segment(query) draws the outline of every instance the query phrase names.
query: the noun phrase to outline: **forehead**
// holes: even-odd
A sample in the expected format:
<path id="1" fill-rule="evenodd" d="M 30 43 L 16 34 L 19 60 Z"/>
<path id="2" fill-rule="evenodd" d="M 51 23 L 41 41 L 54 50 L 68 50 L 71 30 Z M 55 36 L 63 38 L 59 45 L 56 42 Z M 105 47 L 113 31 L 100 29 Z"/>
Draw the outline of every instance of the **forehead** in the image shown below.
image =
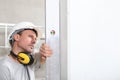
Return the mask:
<path id="1" fill-rule="evenodd" d="M 21 32 L 23 33 L 21 34 L 29 34 L 37 36 L 35 32 L 32 30 L 25 30 Z"/>

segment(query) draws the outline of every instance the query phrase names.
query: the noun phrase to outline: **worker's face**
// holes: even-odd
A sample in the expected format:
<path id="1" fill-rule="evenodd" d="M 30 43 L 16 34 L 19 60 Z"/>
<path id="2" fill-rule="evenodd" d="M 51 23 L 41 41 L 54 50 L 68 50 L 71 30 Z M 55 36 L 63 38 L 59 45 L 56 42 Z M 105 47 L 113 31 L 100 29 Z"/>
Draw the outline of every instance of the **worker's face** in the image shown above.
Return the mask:
<path id="1" fill-rule="evenodd" d="M 20 49 L 22 50 L 20 51 L 26 51 L 31 53 L 33 51 L 35 43 L 36 43 L 36 39 L 37 39 L 35 32 L 31 30 L 25 30 L 25 32 L 24 30 L 20 36 L 19 34 L 19 40 L 17 41 L 17 45 L 19 48 Z"/>

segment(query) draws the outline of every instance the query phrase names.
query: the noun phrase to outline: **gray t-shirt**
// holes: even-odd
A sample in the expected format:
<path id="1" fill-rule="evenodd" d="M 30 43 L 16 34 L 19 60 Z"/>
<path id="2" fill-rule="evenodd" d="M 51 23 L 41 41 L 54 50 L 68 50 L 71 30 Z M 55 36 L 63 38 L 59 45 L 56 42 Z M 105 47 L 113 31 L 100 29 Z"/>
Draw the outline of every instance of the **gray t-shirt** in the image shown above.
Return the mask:
<path id="1" fill-rule="evenodd" d="M 30 77 L 30 80 L 35 80 L 34 67 L 32 66 L 27 66 L 28 70 L 28 73 L 26 68 L 27 67 L 22 64 L 18 63 L 14 61 L 8 56 L 5 57 L 1 59 L 0 60 L 0 80 L 29 80 Z"/>

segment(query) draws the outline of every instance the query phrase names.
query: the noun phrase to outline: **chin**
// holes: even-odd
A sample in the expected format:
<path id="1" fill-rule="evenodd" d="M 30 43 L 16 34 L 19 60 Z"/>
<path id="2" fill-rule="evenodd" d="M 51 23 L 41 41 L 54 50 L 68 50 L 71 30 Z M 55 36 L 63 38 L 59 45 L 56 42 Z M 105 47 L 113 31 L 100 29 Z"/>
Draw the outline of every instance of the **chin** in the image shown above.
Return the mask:
<path id="1" fill-rule="evenodd" d="M 33 51 L 33 49 L 27 51 L 30 53 L 34 52 Z"/>
<path id="2" fill-rule="evenodd" d="M 24 50 L 27 52 L 30 53 L 34 52 L 33 51 L 33 49 L 29 48 L 28 48 Z"/>
<path id="3" fill-rule="evenodd" d="M 31 52 L 33 51 L 31 50 L 26 50 L 24 52 L 32 53 Z"/>
<path id="4" fill-rule="evenodd" d="M 32 51 L 27 51 L 30 53 L 32 53 Z"/>

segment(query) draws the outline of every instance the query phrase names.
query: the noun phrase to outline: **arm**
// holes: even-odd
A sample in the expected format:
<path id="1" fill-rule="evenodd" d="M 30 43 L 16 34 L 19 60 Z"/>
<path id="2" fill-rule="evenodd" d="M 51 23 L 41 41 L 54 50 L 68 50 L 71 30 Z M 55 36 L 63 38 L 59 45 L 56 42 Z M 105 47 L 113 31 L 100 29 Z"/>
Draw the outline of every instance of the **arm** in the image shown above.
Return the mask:
<path id="1" fill-rule="evenodd" d="M 51 56 L 53 52 L 52 51 L 52 50 L 48 45 L 43 43 L 40 49 L 40 63 L 43 64 L 45 63 L 47 58 Z"/>
<path id="2" fill-rule="evenodd" d="M 47 57 L 49 57 L 52 55 L 52 51 L 50 47 L 46 44 L 42 44 L 40 48 L 40 50 L 37 54 L 36 52 L 34 56 L 36 61 L 35 62 L 36 67 L 41 67 L 39 66 L 45 64 Z"/>

